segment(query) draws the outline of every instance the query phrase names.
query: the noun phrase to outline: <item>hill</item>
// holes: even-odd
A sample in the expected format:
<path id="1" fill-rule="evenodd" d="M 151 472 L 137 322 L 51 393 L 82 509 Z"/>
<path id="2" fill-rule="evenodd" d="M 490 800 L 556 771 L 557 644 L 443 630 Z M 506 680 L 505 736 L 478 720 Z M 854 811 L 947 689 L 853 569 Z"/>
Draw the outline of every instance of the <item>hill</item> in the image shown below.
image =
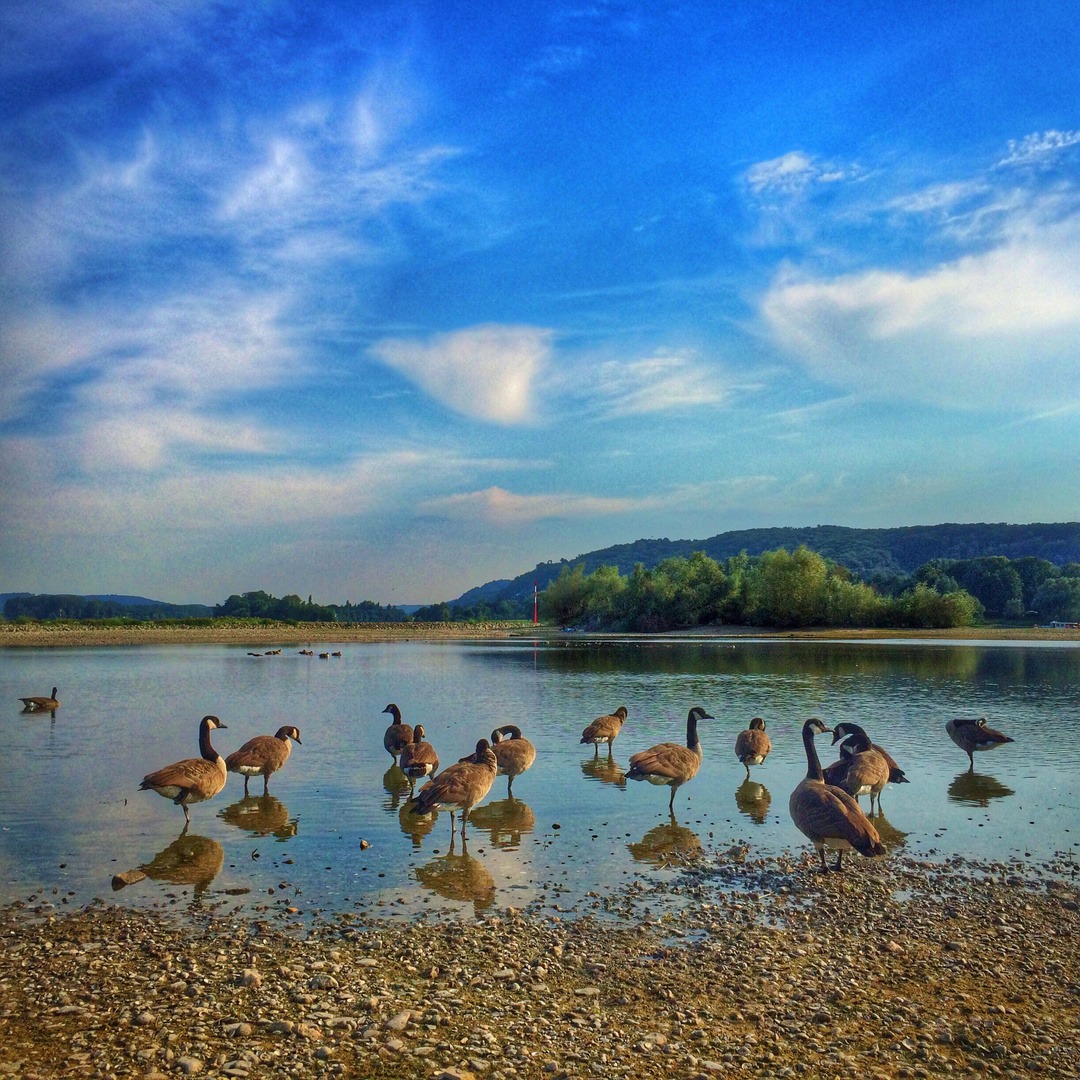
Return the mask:
<path id="1" fill-rule="evenodd" d="M 452 604 L 468 605 L 480 597 L 489 602 L 530 599 L 536 580 L 541 590 L 557 577 L 563 566 L 583 563 L 587 574 L 601 565 L 615 565 L 623 575 L 630 572 L 638 561 L 650 569 L 666 558 L 702 551 L 720 562 L 743 551 L 752 556 L 783 547 L 790 551 L 802 545 L 866 578 L 876 574 L 892 576 L 910 573 L 933 558 L 964 559 L 998 555 L 1013 559 L 1033 555 L 1062 566 L 1069 562 L 1080 562 L 1080 522 L 1017 525 L 1001 523 L 946 524 L 879 529 L 861 529 L 827 525 L 801 528 L 782 527 L 732 531 L 701 540 L 641 539 L 629 544 L 616 545 L 555 562 L 545 562 L 509 581 L 494 581 L 470 590 Z"/>

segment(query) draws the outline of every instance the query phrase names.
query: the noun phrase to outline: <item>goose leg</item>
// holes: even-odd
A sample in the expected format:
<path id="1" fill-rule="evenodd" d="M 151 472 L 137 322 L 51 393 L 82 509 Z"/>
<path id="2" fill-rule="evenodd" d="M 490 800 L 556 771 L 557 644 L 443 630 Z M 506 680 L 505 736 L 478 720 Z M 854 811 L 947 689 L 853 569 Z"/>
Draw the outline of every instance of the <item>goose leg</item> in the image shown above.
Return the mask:
<path id="1" fill-rule="evenodd" d="M 512 799 L 512 789 L 513 775 L 509 775 L 508 780 L 507 797 Z"/>
<path id="2" fill-rule="evenodd" d="M 249 785 L 249 778 L 246 773 L 244 776 L 244 797 L 247 798 L 249 794 L 248 783 Z"/>
<path id="3" fill-rule="evenodd" d="M 671 796 L 669 802 L 669 811 L 673 817 L 674 815 L 673 806 L 674 796 L 676 791 L 676 787 L 672 785 L 671 792 Z"/>
<path id="4" fill-rule="evenodd" d="M 969 760 L 970 764 L 969 771 L 970 773 L 974 773 L 974 768 L 973 753 L 969 750 Z"/>
<path id="5" fill-rule="evenodd" d="M 836 863 L 834 869 L 836 872 L 841 870 L 842 855 L 843 853 L 842 849 L 838 850 Z"/>
<path id="6" fill-rule="evenodd" d="M 598 758 L 599 749 L 598 751 L 599 744 L 598 740 L 593 743 L 594 747 L 594 758 Z M 610 752 L 610 742 L 609 745 L 608 743 Z"/>
<path id="7" fill-rule="evenodd" d="M 827 873 L 829 869 L 826 860 L 824 845 L 818 849 L 821 862 L 820 871 Z"/>
<path id="8" fill-rule="evenodd" d="M 746 780 L 750 780 L 750 771 L 749 766 L 744 763 L 744 766 L 746 770 Z"/>
<path id="9" fill-rule="evenodd" d="M 269 774 L 264 774 L 264 796 L 268 795 L 268 778 Z"/>

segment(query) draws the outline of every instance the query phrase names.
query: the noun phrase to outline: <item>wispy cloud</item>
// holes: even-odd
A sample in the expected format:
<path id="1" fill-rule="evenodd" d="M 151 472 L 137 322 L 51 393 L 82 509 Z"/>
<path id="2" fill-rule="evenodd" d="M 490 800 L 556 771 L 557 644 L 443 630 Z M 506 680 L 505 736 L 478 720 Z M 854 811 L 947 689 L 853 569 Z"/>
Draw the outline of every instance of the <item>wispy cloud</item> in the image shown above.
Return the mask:
<path id="1" fill-rule="evenodd" d="M 1064 131 L 1051 130 L 1041 133 L 1032 133 L 1020 140 L 1008 140 L 1008 154 L 998 162 L 998 167 L 1038 164 L 1043 164 L 1058 156 L 1065 149 L 1080 144 L 1080 131 Z"/>
<path id="2" fill-rule="evenodd" d="M 667 412 L 720 404 L 725 399 L 725 389 L 722 381 L 715 370 L 686 355 L 661 354 L 634 360 L 611 360 L 601 363 L 597 372 L 596 387 L 597 397 L 607 415 L 615 417 Z"/>
<path id="3" fill-rule="evenodd" d="M 799 149 L 770 160 L 757 163 L 746 169 L 745 180 L 752 193 L 760 197 L 787 196 L 803 192 L 812 184 L 829 184 L 852 178 L 860 174 L 858 168 L 852 165 L 840 165 L 815 159 Z"/>
<path id="4" fill-rule="evenodd" d="M 370 350 L 373 356 L 401 373 L 446 407 L 469 417 L 503 425 L 527 422 L 533 414 L 535 383 L 551 353 L 552 331 L 538 327 L 488 324 L 420 339 L 387 338 L 376 342 Z"/>
<path id="5" fill-rule="evenodd" d="M 652 498 L 637 499 L 602 497 L 574 494 L 518 495 L 495 486 L 484 490 L 428 500 L 420 506 L 422 513 L 453 519 L 478 519 L 501 525 L 516 525 L 549 518 L 593 518 L 624 514 L 654 507 L 658 502 Z"/>

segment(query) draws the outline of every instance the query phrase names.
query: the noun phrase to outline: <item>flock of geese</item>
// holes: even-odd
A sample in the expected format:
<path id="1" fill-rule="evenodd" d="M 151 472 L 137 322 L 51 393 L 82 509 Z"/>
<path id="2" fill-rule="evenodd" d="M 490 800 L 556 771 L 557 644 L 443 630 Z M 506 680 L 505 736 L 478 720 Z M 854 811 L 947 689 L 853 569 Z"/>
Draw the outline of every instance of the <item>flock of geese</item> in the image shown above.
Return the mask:
<path id="1" fill-rule="evenodd" d="M 819 852 L 822 870 L 828 871 L 825 850 L 837 852 L 834 870 L 841 870 L 844 851 L 854 851 L 869 858 L 885 853 L 878 831 L 857 800 L 869 795 L 871 815 L 887 783 L 908 783 L 902 768 L 858 725 L 844 721 L 829 729 L 819 718 L 809 718 L 801 727 L 808 772 L 789 797 L 789 813 L 794 823 Z M 503 725 L 476 742 L 475 751 L 441 770 L 438 754 L 425 739 L 425 727 L 404 724 L 398 705 L 391 703 L 382 711 L 392 716 L 382 744 L 410 781 L 410 799 L 405 812 L 420 816 L 442 809 L 450 813 L 452 839 L 456 830 L 455 813 L 460 813 L 462 840 L 470 812 L 488 795 L 497 776 L 506 775 L 508 799 L 515 778 L 533 767 L 537 750 L 516 725 Z M 211 732 L 227 728 L 216 716 L 206 715 L 199 724 L 199 757 L 177 761 L 144 777 L 139 790 L 151 790 L 179 805 L 190 823 L 188 806 L 211 799 L 224 788 L 229 771 L 243 776 L 247 796 L 250 778 L 262 775 L 266 795 L 270 776 L 289 760 L 292 741 L 302 745 L 297 726 L 281 726 L 273 736 L 255 736 L 224 759 L 211 744 Z M 627 778 L 670 787 L 669 811 L 673 813 L 675 792 L 697 774 L 703 758 L 698 723 L 714 718 L 697 705 L 687 715 L 685 744 L 667 741 L 630 755 Z M 992 750 L 1015 740 L 988 726 L 985 719 L 956 718 L 946 724 L 946 733 L 968 756 L 973 774 L 975 752 Z M 757 717 L 735 738 L 735 755 L 750 777 L 750 767 L 763 764 L 773 748 L 763 719 Z M 596 757 L 603 742 L 609 754 L 626 721 L 627 709 L 621 706 L 612 713 L 597 718 L 583 730 L 580 743 L 593 745 Z M 814 740 L 818 734 L 832 734 L 832 744 L 840 743 L 838 760 L 823 769 Z M 27 711 L 47 711 L 58 707 L 55 687 L 50 698 L 21 698 Z M 427 783 L 415 793 L 416 782 L 427 779 Z"/>

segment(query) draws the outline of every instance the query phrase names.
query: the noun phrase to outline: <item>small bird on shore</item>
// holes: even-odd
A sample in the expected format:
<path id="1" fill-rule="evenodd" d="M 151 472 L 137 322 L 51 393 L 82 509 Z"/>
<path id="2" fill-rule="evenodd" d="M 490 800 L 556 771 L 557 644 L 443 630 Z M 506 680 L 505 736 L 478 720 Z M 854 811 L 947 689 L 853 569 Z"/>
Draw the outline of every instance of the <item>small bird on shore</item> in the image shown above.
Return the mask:
<path id="1" fill-rule="evenodd" d="M 504 725 L 492 731 L 491 748 L 498 762 L 497 774 L 508 776 L 507 798 L 512 797 L 512 785 L 515 777 L 530 769 L 536 757 L 536 749 L 530 741 L 522 736 L 520 728 L 514 725 Z"/>
<path id="2" fill-rule="evenodd" d="M 838 851 L 834 870 L 840 871 L 844 850 L 855 850 L 867 857 L 884 854 L 884 847 L 876 829 L 851 795 L 839 787 L 826 785 L 814 741 L 814 733 L 830 733 L 829 729 L 816 717 L 804 722 L 802 734 L 808 767 L 806 776 L 793 791 L 789 800 L 789 813 L 796 827 L 811 840 L 820 855 L 822 871 L 828 871 L 825 855 L 825 848 Z"/>
<path id="3" fill-rule="evenodd" d="M 607 742 L 610 757 L 612 750 L 612 743 L 619 734 L 627 718 L 628 712 L 625 706 L 620 706 L 611 714 L 599 717 L 590 723 L 583 731 L 580 744 L 594 744 L 595 756 L 598 756 L 598 747 L 600 743 Z"/>
<path id="4" fill-rule="evenodd" d="M 761 765 L 771 751 L 771 741 L 765 730 L 765 721 L 759 717 L 755 717 L 750 722 L 749 727 L 738 734 L 735 744 L 735 754 L 737 758 L 744 766 L 746 770 L 746 779 L 750 780 L 750 765 Z"/>
<path id="5" fill-rule="evenodd" d="M 199 734 L 200 758 L 183 759 L 144 776 L 139 790 L 152 790 L 164 797 L 169 798 L 184 810 L 186 825 L 190 823 L 188 805 L 211 799 L 222 790 L 225 784 L 227 772 L 225 761 L 212 746 L 210 735 L 211 730 L 228 728 L 216 716 L 207 715 L 200 721 Z"/>
<path id="6" fill-rule="evenodd" d="M 454 811 L 461 810 L 461 833 L 464 841 L 466 824 L 470 810 L 487 796 L 495 779 L 498 769 L 498 761 L 487 740 L 483 738 L 477 742 L 475 753 L 441 771 L 420 791 L 411 805 L 410 813 L 414 815 L 429 813 L 436 808 L 450 812 L 452 838 L 455 832 Z"/>
<path id="7" fill-rule="evenodd" d="M 257 736 L 249 740 L 225 759 L 227 771 L 244 775 L 244 794 L 248 796 L 248 785 L 250 777 L 260 775 L 264 777 L 264 794 L 267 794 L 269 776 L 280 769 L 290 757 L 292 739 L 302 746 L 298 727 L 287 725 L 279 728 L 274 736 Z"/>
<path id="8" fill-rule="evenodd" d="M 53 686 L 51 696 L 47 697 L 43 697 L 37 696 L 20 698 L 23 704 L 23 712 L 35 712 L 52 711 L 58 708 L 60 704 L 57 698 L 58 687 Z"/>
<path id="9" fill-rule="evenodd" d="M 1015 740 L 999 731 L 986 726 L 987 722 L 985 718 L 953 718 L 946 725 L 946 731 L 954 743 L 969 755 L 970 771 L 974 772 L 973 752 L 992 750 Z"/>
<path id="10" fill-rule="evenodd" d="M 676 790 L 695 776 L 700 766 L 703 755 L 697 731 L 698 720 L 713 719 L 702 707 L 694 707 L 689 710 L 687 721 L 686 746 L 669 742 L 659 744 L 630 756 L 630 768 L 626 775 L 628 779 L 645 780 L 656 785 L 668 785 L 671 789 L 669 811 L 673 813 L 673 804 Z"/>
<path id="11" fill-rule="evenodd" d="M 413 730 L 410 725 L 402 723 L 400 710 L 396 704 L 392 703 L 387 705 L 383 712 L 391 714 L 393 719 L 390 725 L 384 733 L 384 747 L 396 762 L 403 751 L 413 740 Z"/>

